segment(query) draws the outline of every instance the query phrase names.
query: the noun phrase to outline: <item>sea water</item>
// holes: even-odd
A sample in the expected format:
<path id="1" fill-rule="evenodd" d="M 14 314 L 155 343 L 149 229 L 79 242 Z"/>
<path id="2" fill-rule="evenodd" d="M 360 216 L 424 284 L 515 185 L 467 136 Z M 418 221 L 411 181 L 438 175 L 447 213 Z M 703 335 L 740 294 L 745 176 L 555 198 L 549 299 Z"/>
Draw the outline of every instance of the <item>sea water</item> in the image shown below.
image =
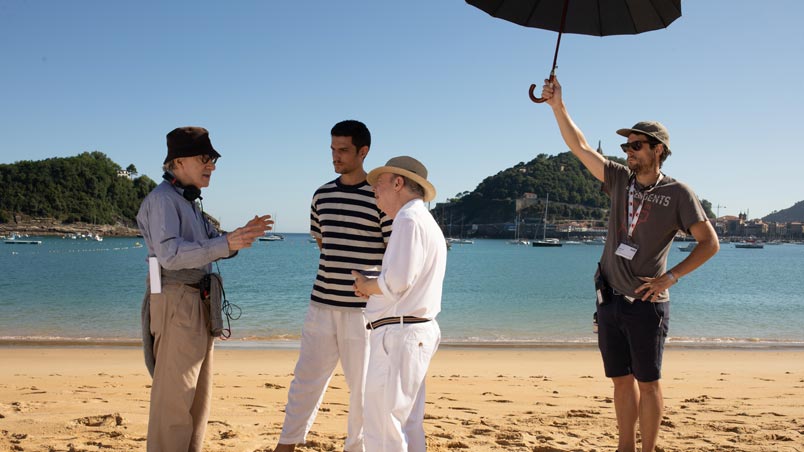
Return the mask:
<path id="1" fill-rule="evenodd" d="M 504 240 L 476 240 L 474 244 L 454 245 L 449 252 L 441 313 L 438 317 L 444 342 L 474 345 L 533 345 L 594 344 L 597 338 L 591 331 L 595 297 L 592 277 L 602 250 L 602 246 L 566 245 L 557 249 L 510 245 Z M 10 343 L 35 341 L 102 342 L 135 342 L 140 336 L 140 311 L 147 271 L 146 252 L 142 238 L 106 238 L 102 242 L 46 237 L 29 238 L 44 242 L 40 245 L 0 245 L 0 342 Z M 756 249 L 739 249 L 724 243 L 719 253 L 691 275 L 687 275 L 671 289 L 670 343 L 746 346 L 804 346 L 804 246 L 787 244 Z M 218 268 L 224 280 L 227 299 L 243 311 L 239 319 L 231 323 L 232 337 L 227 343 L 254 346 L 280 346 L 297 343 L 318 264 L 319 251 L 306 234 L 285 234 L 285 241 L 258 242 L 232 259 L 219 261 Z M 670 267 L 689 255 L 673 245 L 669 260 Z"/>

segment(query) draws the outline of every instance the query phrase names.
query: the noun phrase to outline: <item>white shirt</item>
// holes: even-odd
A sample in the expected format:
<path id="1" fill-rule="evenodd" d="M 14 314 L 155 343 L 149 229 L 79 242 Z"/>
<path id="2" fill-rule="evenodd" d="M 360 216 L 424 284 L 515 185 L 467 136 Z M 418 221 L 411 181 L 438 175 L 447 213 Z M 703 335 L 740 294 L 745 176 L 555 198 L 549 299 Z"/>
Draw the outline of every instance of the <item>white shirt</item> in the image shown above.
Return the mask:
<path id="1" fill-rule="evenodd" d="M 394 219 L 392 231 L 382 263 L 382 270 L 378 278 L 378 284 L 383 295 L 372 295 L 368 300 L 365 313 L 368 321 L 372 322 L 386 317 L 411 316 L 434 319 L 441 309 L 441 300 L 447 253 L 446 241 L 435 220 L 421 199 L 414 199 L 405 204 L 399 211 Z"/>

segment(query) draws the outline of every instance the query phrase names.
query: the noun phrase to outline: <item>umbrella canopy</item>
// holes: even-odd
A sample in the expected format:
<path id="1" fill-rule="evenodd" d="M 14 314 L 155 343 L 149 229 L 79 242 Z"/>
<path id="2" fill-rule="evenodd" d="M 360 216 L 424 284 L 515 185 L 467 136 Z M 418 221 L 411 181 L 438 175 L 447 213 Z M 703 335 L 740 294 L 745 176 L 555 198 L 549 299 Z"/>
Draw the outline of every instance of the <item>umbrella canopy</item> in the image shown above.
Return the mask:
<path id="1" fill-rule="evenodd" d="M 561 36 L 564 32 L 568 33 L 601 36 L 635 34 L 667 27 L 676 19 L 681 16 L 681 0 L 466 0 L 467 3 L 478 8 L 495 17 L 524 26 L 559 32 L 550 78 L 554 76 Z M 531 85 L 530 96 L 534 102 L 542 101 L 532 96 L 536 85 Z"/>
<path id="2" fill-rule="evenodd" d="M 681 0 L 575 0 L 567 2 L 567 12 L 563 32 L 567 33 L 600 36 L 635 34 L 665 28 L 681 15 Z M 523 26 L 561 32 L 561 21 L 565 0 L 465 0 L 470 4 L 484 11 L 490 15 Z"/>

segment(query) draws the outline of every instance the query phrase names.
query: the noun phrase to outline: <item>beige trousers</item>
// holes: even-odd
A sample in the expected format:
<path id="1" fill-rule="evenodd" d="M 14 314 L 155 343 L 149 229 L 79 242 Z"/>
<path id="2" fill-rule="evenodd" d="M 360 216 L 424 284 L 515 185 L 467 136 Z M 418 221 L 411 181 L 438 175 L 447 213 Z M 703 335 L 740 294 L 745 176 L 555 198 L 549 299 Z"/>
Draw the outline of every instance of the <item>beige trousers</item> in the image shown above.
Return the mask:
<path id="1" fill-rule="evenodd" d="M 169 284 L 162 286 L 162 294 L 152 294 L 150 299 L 151 331 L 154 337 L 154 351 L 156 362 L 151 394 L 147 444 L 147 452 L 201 452 L 207 421 L 210 411 L 214 338 L 208 334 L 207 322 L 209 314 L 200 298 L 199 291 L 186 285 Z"/>

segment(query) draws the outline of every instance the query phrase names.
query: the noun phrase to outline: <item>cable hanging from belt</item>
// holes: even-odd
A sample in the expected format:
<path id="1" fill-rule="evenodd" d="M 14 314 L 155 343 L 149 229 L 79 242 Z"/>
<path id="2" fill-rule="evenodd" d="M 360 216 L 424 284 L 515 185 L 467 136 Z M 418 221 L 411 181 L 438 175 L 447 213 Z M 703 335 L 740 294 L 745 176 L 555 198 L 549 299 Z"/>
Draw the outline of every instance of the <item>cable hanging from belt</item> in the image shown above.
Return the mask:
<path id="1" fill-rule="evenodd" d="M 238 305 L 231 302 L 227 299 L 222 283 L 221 286 L 221 298 L 222 296 L 221 308 L 222 312 L 225 317 L 227 327 L 222 329 L 220 339 L 225 340 L 231 337 L 231 320 L 239 320 L 242 314 L 242 310 Z M 215 265 L 219 275 L 220 273 L 220 269 L 216 260 Z"/>

